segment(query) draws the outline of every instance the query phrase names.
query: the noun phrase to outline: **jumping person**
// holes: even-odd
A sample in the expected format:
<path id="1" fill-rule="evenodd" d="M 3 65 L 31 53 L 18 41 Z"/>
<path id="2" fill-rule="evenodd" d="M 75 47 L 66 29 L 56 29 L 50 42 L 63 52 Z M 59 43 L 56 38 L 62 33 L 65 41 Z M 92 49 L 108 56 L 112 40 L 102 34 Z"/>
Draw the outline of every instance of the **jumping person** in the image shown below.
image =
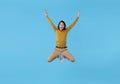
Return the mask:
<path id="1" fill-rule="evenodd" d="M 78 14 L 76 18 L 71 25 L 66 28 L 66 25 L 64 21 L 62 20 L 59 22 L 57 27 L 56 27 L 49 17 L 47 12 L 48 11 L 44 10 L 44 13 L 48 21 L 52 27 L 56 35 L 56 46 L 54 50 L 50 56 L 48 58 L 48 62 L 50 62 L 54 60 L 54 59 L 59 57 L 59 55 L 65 56 L 63 57 L 66 58 L 72 62 L 76 61 L 75 60 L 71 53 L 68 51 L 66 44 L 67 35 L 71 28 L 75 25 L 78 20 L 80 16 L 80 11 L 78 11 Z"/>

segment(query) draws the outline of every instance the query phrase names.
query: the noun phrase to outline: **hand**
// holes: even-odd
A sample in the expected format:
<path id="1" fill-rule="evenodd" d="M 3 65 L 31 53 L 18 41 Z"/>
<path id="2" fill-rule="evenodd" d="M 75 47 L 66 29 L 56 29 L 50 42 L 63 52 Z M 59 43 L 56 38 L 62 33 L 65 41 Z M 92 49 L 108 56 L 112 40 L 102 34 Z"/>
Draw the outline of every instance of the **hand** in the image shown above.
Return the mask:
<path id="1" fill-rule="evenodd" d="M 44 10 L 45 17 L 46 16 L 48 16 L 48 14 L 46 10 Z"/>
<path id="2" fill-rule="evenodd" d="M 77 17 L 80 17 L 80 11 L 78 11 L 78 13 Z"/>

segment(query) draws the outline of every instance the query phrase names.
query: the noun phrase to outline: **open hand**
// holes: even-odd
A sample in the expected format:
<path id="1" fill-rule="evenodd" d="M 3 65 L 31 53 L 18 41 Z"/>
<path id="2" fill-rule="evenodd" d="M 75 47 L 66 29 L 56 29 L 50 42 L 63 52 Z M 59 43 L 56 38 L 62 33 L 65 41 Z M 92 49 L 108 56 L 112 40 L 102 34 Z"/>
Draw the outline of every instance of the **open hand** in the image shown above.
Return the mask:
<path id="1" fill-rule="evenodd" d="M 80 17 L 80 11 L 78 11 L 78 13 L 77 17 Z"/>
<path id="2" fill-rule="evenodd" d="M 45 17 L 46 16 L 48 16 L 48 14 L 46 10 L 44 10 Z"/>

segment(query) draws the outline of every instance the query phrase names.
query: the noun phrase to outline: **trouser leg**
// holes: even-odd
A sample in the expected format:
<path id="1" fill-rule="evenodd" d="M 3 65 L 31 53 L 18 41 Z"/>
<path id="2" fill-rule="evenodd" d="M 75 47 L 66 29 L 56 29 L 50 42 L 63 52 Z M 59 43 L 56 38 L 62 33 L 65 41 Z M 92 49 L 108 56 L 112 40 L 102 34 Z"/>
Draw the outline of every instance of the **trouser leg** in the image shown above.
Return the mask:
<path id="1" fill-rule="evenodd" d="M 59 56 L 60 52 L 56 49 L 54 49 L 54 51 L 52 53 L 48 58 L 48 62 L 51 62 L 52 61 Z"/>
<path id="2" fill-rule="evenodd" d="M 76 61 L 75 60 L 71 53 L 66 49 L 67 50 L 64 50 L 61 54 L 66 58 L 67 58 L 72 62 Z"/>

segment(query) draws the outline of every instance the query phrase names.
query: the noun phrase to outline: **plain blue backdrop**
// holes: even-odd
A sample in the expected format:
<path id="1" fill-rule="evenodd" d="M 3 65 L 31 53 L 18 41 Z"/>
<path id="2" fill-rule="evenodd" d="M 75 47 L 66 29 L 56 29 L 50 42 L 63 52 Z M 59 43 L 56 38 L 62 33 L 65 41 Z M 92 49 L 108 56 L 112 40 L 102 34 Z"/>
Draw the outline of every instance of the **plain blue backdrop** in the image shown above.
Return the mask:
<path id="1" fill-rule="evenodd" d="M 0 0 L 0 84 L 120 84 L 120 0 Z M 67 40 L 67 45 L 70 52 L 75 56 L 76 62 L 72 63 L 66 60 L 62 63 L 57 59 L 51 63 L 47 63 L 47 59 L 55 47 L 55 34 L 52 29 L 50 25 L 46 19 L 43 12 L 45 8 L 48 12 L 50 17 L 56 26 L 60 20 L 64 20 L 66 22 L 67 26 L 71 24 L 76 17 L 79 9 L 81 13 L 81 16 L 79 20 L 72 30 L 69 32 Z"/>

